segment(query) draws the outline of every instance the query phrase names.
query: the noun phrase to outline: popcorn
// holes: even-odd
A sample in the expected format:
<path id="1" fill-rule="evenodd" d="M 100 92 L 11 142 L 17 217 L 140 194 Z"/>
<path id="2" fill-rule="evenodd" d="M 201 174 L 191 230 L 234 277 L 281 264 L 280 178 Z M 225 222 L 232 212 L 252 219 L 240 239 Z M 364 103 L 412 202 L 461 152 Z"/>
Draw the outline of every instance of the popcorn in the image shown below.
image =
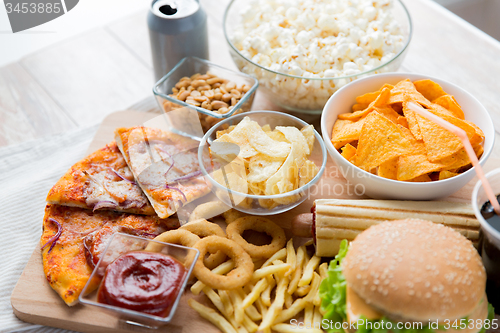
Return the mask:
<path id="1" fill-rule="evenodd" d="M 393 0 L 339 0 L 331 1 L 309 0 L 250 0 L 240 12 L 241 22 L 231 33 L 230 39 L 243 56 L 264 67 L 281 74 L 272 73 L 239 59 L 236 64 L 242 71 L 258 78 L 261 85 L 274 92 L 273 99 L 283 106 L 293 109 L 320 110 L 331 95 L 342 86 L 355 79 L 358 74 L 371 70 L 391 60 L 403 49 L 406 39 L 392 13 Z M 400 64 L 393 61 L 385 70 L 394 70 Z M 346 76 L 354 76 L 346 79 L 327 80 Z"/>

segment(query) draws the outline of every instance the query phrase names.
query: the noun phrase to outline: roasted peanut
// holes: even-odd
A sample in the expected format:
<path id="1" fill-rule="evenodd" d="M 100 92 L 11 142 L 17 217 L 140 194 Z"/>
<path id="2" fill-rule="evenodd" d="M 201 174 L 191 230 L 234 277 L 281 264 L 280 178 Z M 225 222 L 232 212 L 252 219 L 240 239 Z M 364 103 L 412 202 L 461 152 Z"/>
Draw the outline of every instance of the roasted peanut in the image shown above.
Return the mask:
<path id="1" fill-rule="evenodd" d="M 240 91 L 236 89 L 233 89 L 229 92 L 231 93 L 233 97 L 238 99 L 241 98 L 241 93 Z"/>
<path id="2" fill-rule="evenodd" d="M 244 84 L 239 88 L 236 83 L 219 77 L 211 72 L 204 74 L 197 73 L 189 77 L 183 77 L 175 85 L 172 89 L 172 97 L 192 105 L 203 108 L 207 110 L 212 110 L 220 114 L 225 114 L 231 111 L 245 93 L 249 91 L 252 86 Z M 203 129 L 206 130 L 220 121 L 220 119 L 199 113 L 199 118 Z"/>
<path id="3" fill-rule="evenodd" d="M 231 100 L 232 96 L 231 94 L 227 93 L 222 96 L 222 100 L 227 103 L 228 102 Z"/>
<path id="4" fill-rule="evenodd" d="M 186 99 L 190 94 L 190 92 L 185 90 L 181 92 L 177 95 L 177 99 L 182 100 L 180 101 L 185 101 Z"/>
<path id="5" fill-rule="evenodd" d="M 213 104 L 212 105 L 213 109 L 217 109 L 217 110 L 223 107 L 227 108 L 228 106 L 228 104 L 222 101 L 215 101 L 211 103 Z"/>

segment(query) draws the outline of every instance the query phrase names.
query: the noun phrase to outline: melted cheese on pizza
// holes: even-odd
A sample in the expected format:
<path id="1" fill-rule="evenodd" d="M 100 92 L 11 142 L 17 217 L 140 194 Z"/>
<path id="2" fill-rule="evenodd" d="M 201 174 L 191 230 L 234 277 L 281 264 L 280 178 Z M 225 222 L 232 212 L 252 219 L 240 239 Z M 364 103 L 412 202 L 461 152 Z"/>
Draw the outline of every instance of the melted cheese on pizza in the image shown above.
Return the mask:
<path id="1" fill-rule="evenodd" d="M 173 133 L 146 127 L 134 127 L 132 128 L 120 128 L 115 131 L 115 136 L 118 146 L 137 181 L 149 199 L 158 215 L 163 218 L 167 217 L 173 214 L 182 206 L 210 192 L 210 188 L 203 178 L 200 171 L 197 153 L 198 147 L 198 141 Z"/>
<path id="2" fill-rule="evenodd" d="M 112 142 L 74 165 L 70 169 L 54 186 L 50 191 L 47 197 L 47 202 L 51 204 L 58 204 L 77 207 L 95 209 L 103 209 L 149 215 L 153 215 L 154 211 L 141 189 L 133 180 L 133 176 L 115 142 Z"/>

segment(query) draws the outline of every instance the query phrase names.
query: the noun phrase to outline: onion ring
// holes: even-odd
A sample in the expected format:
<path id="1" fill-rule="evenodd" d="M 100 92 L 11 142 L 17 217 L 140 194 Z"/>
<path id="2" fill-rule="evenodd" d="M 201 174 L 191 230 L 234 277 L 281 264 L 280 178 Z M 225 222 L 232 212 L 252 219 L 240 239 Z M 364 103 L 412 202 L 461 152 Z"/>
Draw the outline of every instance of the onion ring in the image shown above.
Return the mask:
<path id="1" fill-rule="evenodd" d="M 285 246 L 286 241 L 286 237 L 283 229 L 275 223 L 266 218 L 258 216 L 245 216 L 240 218 L 239 218 L 227 226 L 226 230 L 228 238 L 239 244 L 252 258 L 268 258 Z M 245 230 L 252 230 L 265 233 L 272 237 L 272 240 L 270 244 L 260 246 L 249 243 L 241 236 Z"/>
<path id="2" fill-rule="evenodd" d="M 193 247 L 200 239 L 198 236 L 188 231 L 189 230 L 175 229 L 177 230 L 172 230 L 162 233 L 152 240 L 160 242 L 176 244 L 188 247 Z M 145 249 L 145 251 L 158 252 L 163 248 L 162 245 L 154 242 L 150 242 Z"/>
<path id="3" fill-rule="evenodd" d="M 201 219 L 208 219 L 220 215 L 231 208 L 219 201 L 210 201 L 212 202 L 207 202 L 199 205 L 194 209 L 189 217 L 188 222 L 189 222 Z"/>
<path id="4" fill-rule="evenodd" d="M 215 236 L 207 236 L 196 243 L 194 247 L 200 251 L 200 255 L 194 267 L 194 273 L 197 278 L 206 285 L 214 289 L 219 289 L 226 290 L 239 288 L 247 284 L 251 280 L 254 268 L 254 265 L 250 256 L 242 247 L 235 242 L 226 238 Z M 202 259 L 207 252 L 215 252 L 222 251 L 235 262 L 235 268 L 226 275 L 222 275 L 216 274 L 209 270 L 204 264 Z"/>
<path id="5" fill-rule="evenodd" d="M 226 238 L 226 234 L 220 226 L 215 223 L 210 222 L 204 219 L 200 219 L 200 220 L 189 222 L 181 227 L 180 229 L 187 230 L 196 235 L 202 238 L 209 236 L 214 235 Z M 225 261 L 226 261 L 226 257 L 225 253 L 221 251 L 214 252 L 216 253 L 211 253 L 208 257 L 204 258 L 204 263 L 207 268 L 212 269 L 216 267 Z"/>

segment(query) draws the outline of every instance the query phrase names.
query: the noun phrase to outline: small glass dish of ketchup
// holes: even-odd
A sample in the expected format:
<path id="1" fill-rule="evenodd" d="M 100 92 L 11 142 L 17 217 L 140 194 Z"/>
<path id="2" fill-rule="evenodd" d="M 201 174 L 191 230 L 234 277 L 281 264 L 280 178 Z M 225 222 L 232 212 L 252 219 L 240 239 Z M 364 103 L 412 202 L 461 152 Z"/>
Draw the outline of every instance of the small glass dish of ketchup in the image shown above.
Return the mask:
<path id="1" fill-rule="evenodd" d="M 79 298 L 80 302 L 87 305 L 99 307 L 103 310 L 115 315 L 118 327 L 118 321 L 123 321 L 129 324 L 143 326 L 151 328 L 157 328 L 170 322 L 174 315 L 199 254 L 198 249 L 167 243 L 159 242 L 146 238 L 120 233 L 115 233 L 110 240 L 97 265 L 92 273 Z"/>

